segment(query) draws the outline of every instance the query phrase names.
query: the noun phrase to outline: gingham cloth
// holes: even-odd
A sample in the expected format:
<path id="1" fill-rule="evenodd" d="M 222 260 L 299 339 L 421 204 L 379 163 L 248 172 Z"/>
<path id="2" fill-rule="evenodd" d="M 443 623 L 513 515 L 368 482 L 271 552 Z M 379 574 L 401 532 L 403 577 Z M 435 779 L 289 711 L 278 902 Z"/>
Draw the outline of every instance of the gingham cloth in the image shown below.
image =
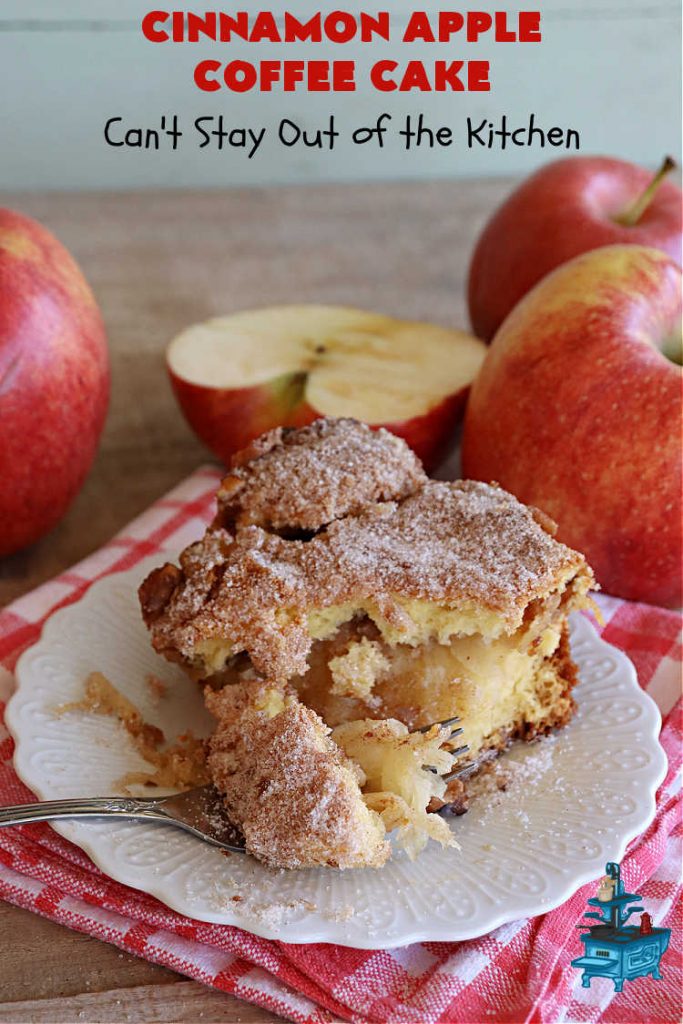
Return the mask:
<path id="1" fill-rule="evenodd" d="M 395 950 L 360 951 L 327 944 L 300 945 L 264 940 L 234 927 L 206 924 L 179 915 L 149 896 L 108 879 L 75 847 L 45 825 L 0 830 L 0 897 L 299 1022 L 365 1021 L 436 1022 L 680 1021 L 681 1017 L 681 804 L 678 785 L 681 749 L 679 684 L 681 663 L 680 620 L 675 613 L 602 597 L 600 602 L 605 619 L 604 638 L 625 650 L 636 665 L 640 681 L 658 703 L 665 718 L 661 739 L 669 759 L 669 773 L 659 792 L 656 820 L 630 847 L 621 867 L 628 890 L 641 893 L 655 924 L 672 927 L 671 944 L 662 961 L 663 980 L 636 979 L 615 996 L 611 982 L 597 978 L 587 990 L 569 961 L 583 952 L 576 929 L 595 886 L 582 887 L 563 907 L 540 917 L 512 922 L 477 940 L 458 943 L 422 943 Z M 218 473 L 204 467 L 154 505 L 100 551 L 0 612 L 0 696 L 6 700 L 13 688 L 12 671 L 20 652 L 36 640 L 46 617 L 57 608 L 79 599 L 95 578 L 134 566 L 140 559 L 165 547 L 178 548 L 198 536 L 211 516 Z M 33 800 L 12 769 L 12 741 L 0 725 L 0 805 Z"/>

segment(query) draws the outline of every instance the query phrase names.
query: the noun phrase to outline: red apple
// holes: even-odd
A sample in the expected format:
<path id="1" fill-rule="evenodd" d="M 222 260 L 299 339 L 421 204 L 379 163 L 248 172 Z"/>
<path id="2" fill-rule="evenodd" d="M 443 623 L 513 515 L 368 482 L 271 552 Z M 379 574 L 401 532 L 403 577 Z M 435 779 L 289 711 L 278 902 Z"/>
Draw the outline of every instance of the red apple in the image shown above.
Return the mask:
<path id="1" fill-rule="evenodd" d="M 356 309 L 321 306 L 286 306 L 245 312 L 190 327 L 172 341 L 166 355 L 173 388 L 189 424 L 224 463 L 265 430 L 278 426 L 301 426 L 321 416 L 350 416 L 374 426 L 384 426 L 405 439 L 429 469 L 437 464 L 453 440 L 454 429 L 463 412 L 468 389 L 485 355 L 485 345 L 468 334 L 428 324 L 403 321 Z"/>
<path id="2" fill-rule="evenodd" d="M 470 266 L 468 289 L 470 317 L 475 334 L 489 341 L 513 307 L 541 278 L 561 264 L 586 251 L 612 244 L 638 244 L 661 249 L 680 264 L 683 237 L 681 216 L 682 192 L 673 183 L 661 180 L 675 164 L 668 157 L 654 179 L 649 171 L 622 160 L 597 157 L 576 157 L 553 162 L 543 167 L 522 183 L 492 216 L 478 240 Z"/>
<path id="3" fill-rule="evenodd" d="M 669 350 L 680 362 L 681 270 L 671 258 L 656 250 L 630 245 L 602 248 L 575 258 L 546 277 L 518 304 L 497 333 L 469 398 L 463 434 L 463 469 L 466 476 L 497 481 L 523 501 L 541 508 L 559 524 L 559 539 L 584 552 L 604 590 L 621 597 L 661 604 L 681 603 L 681 368 L 663 353 Z"/>
<path id="4" fill-rule="evenodd" d="M 105 334 L 98 306 L 77 264 L 56 238 L 36 221 L 9 210 L 0 208 L 0 557 L 32 543 L 59 521 L 80 488 L 94 457 L 107 407 L 109 387 L 109 369 Z"/>

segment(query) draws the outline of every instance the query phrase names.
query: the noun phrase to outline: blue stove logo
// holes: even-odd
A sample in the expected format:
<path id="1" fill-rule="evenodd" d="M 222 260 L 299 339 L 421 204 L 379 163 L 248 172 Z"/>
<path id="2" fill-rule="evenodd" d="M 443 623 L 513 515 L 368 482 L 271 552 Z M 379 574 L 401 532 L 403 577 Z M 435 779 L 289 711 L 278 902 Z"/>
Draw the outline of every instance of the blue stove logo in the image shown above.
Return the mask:
<path id="1" fill-rule="evenodd" d="M 588 905 L 600 910 L 585 912 L 584 917 L 598 920 L 600 924 L 576 926 L 588 930 L 579 937 L 584 946 L 584 955 L 571 961 L 572 966 L 583 971 L 582 986 L 588 988 L 593 977 L 607 978 L 613 981 L 616 993 L 622 991 L 624 981 L 648 975 L 661 980 L 660 961 L 669 944 L 671 929 L 652 927 L 651 919 L 642 906 L 628 906 L 642 899 L 638 894 L 625 893 L 618 863 L 607 862 L 605 876 L 600 883 L 597 896 L 588 900 Z M 625 925 L 631 915 L 638 912 L 642 914 L 639 925 Z"/>

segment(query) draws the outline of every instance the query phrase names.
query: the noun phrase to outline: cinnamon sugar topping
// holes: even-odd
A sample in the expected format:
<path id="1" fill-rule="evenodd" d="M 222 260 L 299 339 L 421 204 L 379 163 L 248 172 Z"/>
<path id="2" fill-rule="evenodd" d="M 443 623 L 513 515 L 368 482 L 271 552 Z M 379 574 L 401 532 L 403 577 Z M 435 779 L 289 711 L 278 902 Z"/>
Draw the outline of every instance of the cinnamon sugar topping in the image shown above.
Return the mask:
<path id="1" fill-rule="evenodd" d="M 384 429 L 375 431 L 352 419 L 320 419 L 299 430 L 278 428 L 263 435 L 235 457 L 231 471 L 224 479 L 217 495 L 218 514 L 214 525 L 228 528 L 255 524 L 270 530 L 316 530 L 336 519 L 359 512 L 374 502 L 400 499 L 415 491 L 427 479 L 420 462 L 404 442 Z"/>
<path id="2" fill-rule="evenodd" d="M 255 681 L 238 686 L 229 686 L 218 692 L 205 690 L 206 705 L 219 722 L 210 742 L 208 765 L 214 783 L 224 795 L 230 819 L 240 825 L 248 850 L 260 859 L 280 867 L 297 868 L 324 865 L 343 868 L 382 865 L 391 853 L 380 819 L 365 807 L 359 787 L 360 772 L 329 737 L 330 730 L 314 712 L 296 701 Z"/>
<path id="3" fill-rule="evenodd" d="M 172 567 L 164 566 L 142 584 L 141 600 L 155 648 L 175 660 L 184 660 L 205 677 L 219 671 L 230 657 L 246 651 L 255 669 L 266 679 L 282 681 L 305 672 L 313 639 L 332 634 L 341 623 L 359 614 L 370 616 L 390 642 L 420 643 L 432 636 L 445 643 L 456 632 L 481 632 L 493 638 L 519 629 L 529 604 L 572 585 L 584 594 L 593 581 L 582 555 L 553 540 L 550 522 L 497 486 L 473 481 L 435 482 L 423 476 L 405 443 L 383 432 L 375 433 L 348 420 L 326 420 L 290 434 L 275 431 L 256 442 L 219 492 L 220 513 L 201 541 L 184 551 L 176 586 L 167 598 Z M 319 530 L 304 541 L 268 531 L 272 528 Z M 393 493 L 395 501 L 379 500 Z"/>

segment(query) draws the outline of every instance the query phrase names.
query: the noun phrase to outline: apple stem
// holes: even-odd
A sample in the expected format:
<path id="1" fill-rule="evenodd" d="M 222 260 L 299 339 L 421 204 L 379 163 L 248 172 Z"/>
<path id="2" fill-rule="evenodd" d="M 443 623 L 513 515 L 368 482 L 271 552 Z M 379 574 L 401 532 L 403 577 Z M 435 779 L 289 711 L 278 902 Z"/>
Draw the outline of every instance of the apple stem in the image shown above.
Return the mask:
<path id="1" fill-rule="evenodd" d="M 631 206 L 616 219 L 623 226 L 632 227 L 636 225 L 649 205 L 662 181 L 677 166 L 672 157 L 666 156 L 657 172 L 642 193 Z"/>

